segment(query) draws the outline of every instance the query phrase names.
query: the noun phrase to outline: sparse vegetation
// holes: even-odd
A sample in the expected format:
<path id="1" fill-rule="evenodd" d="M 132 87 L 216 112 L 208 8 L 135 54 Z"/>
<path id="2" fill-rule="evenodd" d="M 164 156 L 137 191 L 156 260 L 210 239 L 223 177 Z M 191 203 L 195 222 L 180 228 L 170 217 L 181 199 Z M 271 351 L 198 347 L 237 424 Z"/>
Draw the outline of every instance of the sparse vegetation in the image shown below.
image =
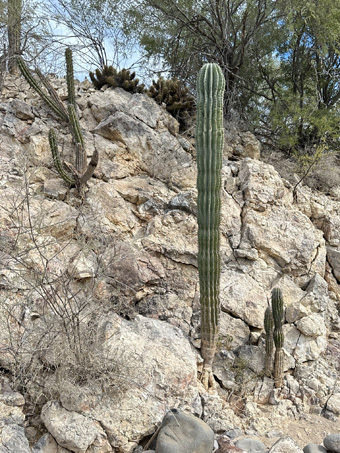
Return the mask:
<path id="1" fill-rule="evenodd" d="M 73 270 L 76 266 L 80 256 L 86 252 L 85 248 L 74 256 L 74 252 L 68 250 L 75 246 L 72 237 L 65 235 L 57 240 L 51 233 L 55 227 L 61 229 L 63 225 L 46 222 L 46 212 L 42 197 L 31 197 L 27 167 L 23 172 L 23 185 L 13 193 L 12 204 L 0 205 L 0 215 L 6 219 L 7 229 L 1 231 L 0 246 L 2 288 L 0 299 L 0 319 L 1 331 L 0 350 L 2 357 L 2 367 L 11 374 L 14 386 L 24 394 L 28 405 L 40 406 L 49 399 L 57 399 L 61 388 L 75 389 L 84 388 L 88 394 L 95 393 L 100 388 L 102 393 L 122 392 L 127 381 L 126 376 L 133 378 L 133 371 L 126 368 L 122 370 L 112 358 L 107 356 L 103 346 L 104 338 L 101 324 L 106 318 L 106 311 L 111 308 L 98 303 L 94 295 L 96 278 L 89 278 L 85 284 L 75 278 Z M 82 242 L 78 236 L 78 248 Z"/>

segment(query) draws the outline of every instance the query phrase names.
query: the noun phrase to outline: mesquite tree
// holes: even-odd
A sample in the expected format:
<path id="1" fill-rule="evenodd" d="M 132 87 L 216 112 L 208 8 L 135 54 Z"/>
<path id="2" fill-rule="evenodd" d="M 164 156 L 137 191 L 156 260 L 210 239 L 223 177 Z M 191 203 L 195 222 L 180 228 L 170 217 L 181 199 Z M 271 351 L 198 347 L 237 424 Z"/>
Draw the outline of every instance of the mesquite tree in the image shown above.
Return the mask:
<path id="1" fill-rule="evenodd" d="M 220 305 L 220 233 L 219 229 L 220 223 L 221 191 L 221 179 L 222 157 L 224 139 L 223 126 L 223 98 L 225 82 L 221 69 L 217 64 L 205 64 L 199 72 L 197 82 L 197 117 L 196 134 L 197 164 L 198 170 L 197 181 L 198 197 L 197 201 L 198 209 L 198 243 L 199 247 L 198 262 L 200 289 L 201 319 L 201 353 L 204 360 L 203 368 L 202 381 L 205 387 L 213 386 L 212 364 L 215 353 L 219 329 Z"/>

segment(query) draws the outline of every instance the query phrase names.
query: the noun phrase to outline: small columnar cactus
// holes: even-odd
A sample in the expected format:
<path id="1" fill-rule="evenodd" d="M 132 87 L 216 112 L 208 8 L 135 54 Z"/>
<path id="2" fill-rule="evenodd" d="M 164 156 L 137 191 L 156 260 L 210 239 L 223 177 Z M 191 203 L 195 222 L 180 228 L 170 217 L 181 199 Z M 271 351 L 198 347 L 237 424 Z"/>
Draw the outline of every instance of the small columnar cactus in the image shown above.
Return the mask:
<path id="1" fill-rule="evenodd" d="M 27 81 L 46 103 L 57 115 L 61 120 L 66 122 L 72 135 L 76 149 L 75 168 L 72 164 L 62 161 L 58 150 L 56 134 L 52 128 L 49 133 L 49 142 L 52 155 L 55 166 L 62 179 L 69 184 L 77 187 L 80 194 L 83 195 L 84 187 L 86 183 L 92 176 L 98 162 L 98 154 L 96 149 L 88 165 L 83 136 L 76 111 L 75 92 L 73 70 L 72 50 L 68 48 L 65 52 L 67 74 L 68 100 L 69 104 L 67 109 L 66 109 L 54 88 L 43 74 L 38 69 L 34 70 L 38 77 L 39 81 L 34 77 L 32 73 L 21 58 L 18 58 L 18 65 L 21 72 Z"/>
<path id="2" fill-rule="evenodd" d="M 273 336 L 274 322 L 273 318 L 272 309 L 270 304 L 265 311 L 264 322 L 265 331 L 266 335 L 265 340 L 266 349 L 265 364 L 265 374 L 270 377 L 272 372 L 273 354 L 274 347 Z"/>
<path id="3" fill-rule="evenodd" d="M 283 351 L 284 337 L 282 328 L 284 311 L 283 306 L 283 299 L 281 290 L 278 288 L 274 288 L 272 291 L 272 308 L 274 323 L 274 328 L 273 337 L 275 345 L 274 373 L 275 387 L 277 388 L 281 388 L 283 384 Z"/>
<path id="4" fill-rule="evenodd" d="M 198 172 L 197 179 L 198 199 L 197 197 L 198 217 L 198 264 L 200 288 L 201 320 L 201 353 L 204 360 L 203 367 L 202 381 L 205 387 L 213 386 L 212 364 L 216 349 L 219 329 L 220 305 L 220 237 L 221 179 L 222 157 L 224 140 L 223 121 L 223 96 L 225 85 L 223 73 L 217 64 L 205 64 L 199 72 L 197 82 L 197 112 L 196 135 L 197 161 Z"/>

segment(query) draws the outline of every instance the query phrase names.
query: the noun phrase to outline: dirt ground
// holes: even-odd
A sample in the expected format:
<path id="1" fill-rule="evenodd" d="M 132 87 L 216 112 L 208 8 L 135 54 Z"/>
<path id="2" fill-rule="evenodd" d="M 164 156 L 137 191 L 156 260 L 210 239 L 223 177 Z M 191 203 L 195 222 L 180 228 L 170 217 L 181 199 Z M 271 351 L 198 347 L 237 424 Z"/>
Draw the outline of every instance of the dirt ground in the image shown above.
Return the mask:
<path id="1" fill-rule="evenodd" d="M 269 448 L 283 435 L 294 439 L 298 445 L 302 448 L 308 444 L 313 443 L 321 445 L 323 440 L 326 435 L 331 434 L 340 433 L 340 426 L 339 422 L 335 422 L 327 419 L 320 415 L 310 414 L 304 414 L 302 417 L 296 420 L 292 418 L 284 417 L 279 421 L 273 420 L 269 417 L 264 423 L 267 427 L 266 432 L 274 431 L 273 432 L 277 431 L 281 434 L 279 436 L 270 438 L 266 437 L 256 437 L 259 439 Z M 263 412 L 267 412 L 265 408 Z M 262 417 L 266 417 L 264 413 Z"/>

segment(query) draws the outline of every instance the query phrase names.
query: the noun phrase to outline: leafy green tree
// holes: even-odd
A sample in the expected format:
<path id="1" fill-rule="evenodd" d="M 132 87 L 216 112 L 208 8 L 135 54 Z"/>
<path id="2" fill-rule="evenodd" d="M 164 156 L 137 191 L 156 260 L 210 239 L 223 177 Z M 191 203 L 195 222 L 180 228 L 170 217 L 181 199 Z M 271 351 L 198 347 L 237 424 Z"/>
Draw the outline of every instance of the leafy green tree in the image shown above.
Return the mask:
<path id="1" fill-rule="evenodd" d="M 126 22 L 126 30 L 139 36 L 141 47 L 145 50 L 146 61 L 152 64 L 162 62 L 162 70 L 189 83 L 194 88 L 197 71 L 206 61 L 218 63 L 222 70 L 226 81 L 225 102 L 225 113 L 230 112 L 232 107 L 240 108 L 245 102 L 243 98 L 251 97 L 248 87 L 257 94 L 257 87 L 253 87 L 251 82 L 252 74 L 249 68 L 253 63 L 269 57 L 275 48 L 275 43 L 271 31 L 276 25 L 278 18 L 277 0 L 150 0 L 137 0 L 130 9 Z"/>
<path id="2" fill-rule="evenodd" d="M 270 109 L 270 122 L 272 130 L 278 138 L 278 143 L 285 149 L 291 153 L 306 154 L 312 154 L 319 149 L 321 142 L 331 145 L 331 150 L 338 146 L 340 111 L 337 104 L 340 98 L 340 87 L 338 82 L 340 74 L 340 0 L 316 0 L 311 1 L 289 0 L 284 6 L 284 19 L 280 25 L 286 32 L 286 36 L 278 48 L 280 76 L 275 85 L 275 99 L 266 106 Z"/>

